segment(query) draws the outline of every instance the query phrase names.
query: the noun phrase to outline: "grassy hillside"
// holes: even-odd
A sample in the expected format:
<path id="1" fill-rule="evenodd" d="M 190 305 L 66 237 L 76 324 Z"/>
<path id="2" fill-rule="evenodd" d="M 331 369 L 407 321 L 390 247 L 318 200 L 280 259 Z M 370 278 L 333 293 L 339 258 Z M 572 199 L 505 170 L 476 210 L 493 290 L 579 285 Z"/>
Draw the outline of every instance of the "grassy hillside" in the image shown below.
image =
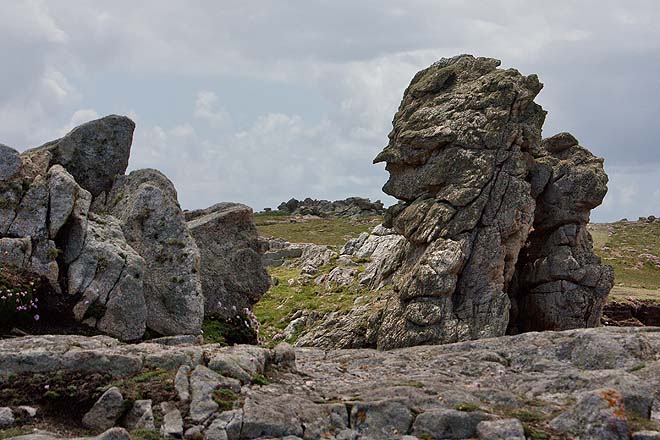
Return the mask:
<path id="1" fill-rule="evenodd" d="M 589 229 L 593 236 L 595 253 L 602 258 L 604 263 L 613 265 L 615 273 L 615 287 L 612 292 L 612 298 L 633 296 L 639 298 L 660 300 L 660 223 L 632 222 L 617 222 L 608 224 L 590 224 Z M 349 239 L 357 236 L 362 232 L 370 230 L 382 220 L 379 216 L 359 220 L 336 218 L 312 219 L 295 218 L 277 213 L 260 213 L 255 215 L 255 221 L 261 235 L 282 238 L 292 242 L 308 242 L 329 245 L 342 245 Z M 279 274 L 275 275 L 286 279 L 288 274 Z"/>
<path id="2" fill-rule="evenodd" d="M 660 299 L 660 223 L 632 222 L 618 222 L 609 224 L 591 224 L 589 228 L 594 239 L 594 250 L 602 258 L 603 262 L 614 267 L 615 275 L 615 287 L 612 293 L 613 298 L 631 296 L 648 299 Z"/>
<path id="3" fill-rule="evenodd" d="M 369 231 L 383 220 L 379 217 L 369 217 L 358 219 L 332 218 L 312 218 L 292 217 L 284 214 L 274 213 L 256 213 L 255 218 L 255 223 L 259 232 L 263 236 L 282 238 L 291 242 L 304 243 L 313 243 L 323 245 L 343 245 L 350 239 L 356 237 L 361 233 Z"/>

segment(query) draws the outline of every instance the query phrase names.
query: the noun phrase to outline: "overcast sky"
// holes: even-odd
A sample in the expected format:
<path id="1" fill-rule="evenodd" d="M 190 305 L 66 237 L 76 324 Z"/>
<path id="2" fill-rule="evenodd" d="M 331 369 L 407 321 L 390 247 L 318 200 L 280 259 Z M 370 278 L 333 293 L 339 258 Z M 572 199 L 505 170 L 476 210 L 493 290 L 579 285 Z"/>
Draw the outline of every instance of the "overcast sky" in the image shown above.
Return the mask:
<path id="1" fill-rule="evenodd" d="M 137 124 L 129 168 L 157 167 L 175 182 L 182 206 L 195 209 L 220 201 L 243 201 L 258 210 L 292 197 L 337 198 L 362 196 L 389 201 L 380 189 L 388 177 L 382 166 L 370 162 L 386 143 L 393 115 L 413 74 L 438 59 L 463 53 L 500 58 L 504 67 L 517 67 L 523 74 L 537 73 L 545 86 L 537 100 L 549 113 L 544 129 L 545 136 L 568 130 L 595 154 L 604 157 L 610 178 L 609 193 L 603 206 L 593 212 L 593 222 L 660 213 L 660 3 L 656 0 L 553 0 L 427 0 L 171 1 L 25 1 L 2 1 L 0 15 L 0 142 L 22 150 L 58 137 L 79 123 L 111 113 L 129 115 Z"/>

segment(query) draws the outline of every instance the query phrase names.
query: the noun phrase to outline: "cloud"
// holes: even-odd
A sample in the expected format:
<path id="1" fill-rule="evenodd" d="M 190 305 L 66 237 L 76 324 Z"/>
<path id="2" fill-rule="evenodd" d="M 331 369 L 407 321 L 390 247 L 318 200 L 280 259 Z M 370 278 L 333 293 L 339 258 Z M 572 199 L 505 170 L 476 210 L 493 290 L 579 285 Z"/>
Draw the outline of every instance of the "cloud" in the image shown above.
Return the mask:
<path id="1" fill-rule="evenodd" d="M 193 114 L 194 117 L 205 121 L 214 126 L 219 126 L 228 122 L 230 115 L 224 110 L 217 108 L 218 102 L 218 97 L 214 92 L 208 91 L 200 91 L 197 95 L 195 103 L 195 108 Z"/>
<path id="2" fill-rule="evenodd" d="M 391 121 L 404 90 L 414 73 L 441 57 L 465 52 L 501 58 L 505 67 L 515 67 L 524 73 L 538 73 L 546 86 L 537 100 L 549 111 L 545 134 L 568 130 L 595 153 L 604 157 L 612 179 L 606 205 L 594 213 L 594 219 L 613 219 L 648 209 L 646 186 L 660 164 L 660 127 L 655 119 L 660 110 L 660 29 L 657 25 L 660 4 L 649 0 L 522 1 L 518 0 L 412 0 L 404 2 L 295 0 L 290 2 L 263 0 L 256 5 L 237 0 L 108 2 L 27 0 L 5 4 L 0 20 L 0 56 L 7 61 L 0 70 L 0 141 L 22 149 L 54 138 L 81 120 L 108 113 L 132 114 L 138 124 L 130 166 L 161 168 L 176 181 L 184 206 L 195 207 L 225 199 L 248 202 L 258 208 L 293 196 L 334 198 L 352 195 L 384 196 L 380 190 L 388 175 L 370 160 L 386 143 Z M 151 99 L 121 91 L 138 89 L 144 80 L 157 86 L 158 97 Z"/>

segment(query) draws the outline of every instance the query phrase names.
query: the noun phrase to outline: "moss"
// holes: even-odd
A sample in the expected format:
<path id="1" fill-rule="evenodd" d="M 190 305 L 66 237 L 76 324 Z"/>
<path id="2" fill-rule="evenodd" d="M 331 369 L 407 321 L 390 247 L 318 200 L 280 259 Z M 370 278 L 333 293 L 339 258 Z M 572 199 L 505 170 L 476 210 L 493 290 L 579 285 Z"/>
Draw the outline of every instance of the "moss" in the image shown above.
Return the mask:
<path id="1" fill-rule="evenodd" d="M 143 383 L 151 381 L 155 378 L 162 376 L 167 374 L 167 371 L 158 369 L 154 370 L 146 371 L 134 377 L 133 380 L 136 383 Z"/>
<path id="2" fill-rule="evenodd" d="M 551 434 L 545 431 L 540 428 L 532 426 L 528 424 L 523 424 L 525 434 L 528 439 L 539 440 L 544 440 L 552 438 Z"/>
<path id="3" fill-rule="evenodd" d="M 48 400 L 57 400 L 61 398 L 61 396 L 58 392 L 53 390 L 49 390 L 44 393 L 43 397 Z"/>
<path id="4" fill-rule="evenodd" d="M 256 374 L 256 375 L 252 377 L 252 383 L 258 385 L 267 385 L 271 382 L 262 374 Z"/>
<path id="5" fill-rule="evenodd" d="M 130 439 L 141 440 L 157 440 L 166 439 L 157 432 L 152 430 L 144 429 L 141 429 L 130 432 Z"/>
<path id="6" fill-rule="evenodd" d="M 219 411 L 227 411 L 233 409 L 233 404 L 239 397 L 231 390 L 227 388 L 219 388 L 221 389 L 214 390 L 212 394 L 213 399 L 219 406 Z"/>
<path id="7" fill-rule="evenodd" d="M 637 365 L 636 365 L 629 370 L 629 372 L 635 372 L 643 369 L 647 366 L 646 365 L 645 363 L 641 363 Z"/>
<path id="8" fill-rule="evenodd" d="M 31 431 L 25 429 L 19 428 L 8 428 L 10 429 L 0 430 L 0 440 L 3 440 L 11 438 L 29 434 Z"/>
<path id="9" fill-rule="evenodd" d="M 474 404 L 464 402 L 458 404 L 454 406 L 454 409 L 459 411 L 468 412 L 480 411 L 482 409 L 479 406 Z"/>

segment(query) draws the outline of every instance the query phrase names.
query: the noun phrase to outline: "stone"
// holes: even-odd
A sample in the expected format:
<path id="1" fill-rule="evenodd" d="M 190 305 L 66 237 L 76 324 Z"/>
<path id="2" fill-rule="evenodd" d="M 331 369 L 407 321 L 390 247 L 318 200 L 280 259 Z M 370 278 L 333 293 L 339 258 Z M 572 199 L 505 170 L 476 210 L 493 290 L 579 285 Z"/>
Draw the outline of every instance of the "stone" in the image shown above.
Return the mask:
<path id="1" fill-rule="evenodd" d="M 5 428 L 11 427 L 15 422 L 15 418 L 12 410 L 8 407 L 0 407 L 0 429 Z"/>
<path id="2" fill-rule="evenodd" d="M 302 201 L 294 199 L 281 203 L 278 207 L 279 212 L 291 215 L 310 215 L 324 217 L 361 217 L 382 215 L 385 211 L 383 203 L 379 200 L 373 203 L 368 199 L 356 197 L 352 197 L 344 200 L 333 201 L 319 200 L 308 198 Z"/>
<path id="3" fill-rule="evenodd" d="M 238 345 L 223 348 L 212 354 L 208 363 L 209 368 L 224 375 L 237 379 L 243 384 L 249 384 L 255 376 L 265 372 L 267 361 L 272 358 L 269 350 L 258 346 Z"/>
<path id="4" fill-rule="evenodd" d="M 70 174 L 61 165 L 55 165 L 48 170 L 49 211 L 48 220 L 48 234 L 50 239 L 55 240 L 61 228 L 69 221 L 72 214 L 76 213 L 76 219 L 71 219 L 77 223 L 76 227 L 78 230 L 74 232 L 82 235 L 77 240 L 84 241 L 85 235 L 87 214 L 91 204 L 92 198 L 89 192 L 81 188 Z"/>
<path id="5" fill-rule="evenodd" d="M 514 69 L 498 69 L 500 60 L 463 55 L 439 61 L 415 75 L 394 118 L 388 144 L 373 162 L 385 162 L 390 176 L 383 190 L 401 201 L 387 210 L 383 228 L 391 228 L 406 241 L 393 241 L 386 260 L 381 260 L 363 275 L 361 282 L 373 288 L 391 284 L 396 294 L 389 299 L 378 328 L 378 349 L 388 349 L 413 345 L 455 342 L 534 330 L 557 330 L 599 325 L 603 302 L 612 286 L 612 270 L 593 255 L 591 238 L 586 228 L 590 211 L 601 203 L 607 190 L 607 178 L 600 159 L 593 156 L 567 132 L 542 140 L 541 131 L 546 112 L 533 101 L 543 86 L 535 75 L 524 76 Z M 343 250 L 357 256 L 371 238 L 360 236 Z"/>
<path id="6" fill-rule="evenodd" d="M 95 328 L 107 334 L 128 341 L 141 339 L 146 329 L 147 308 L 143 291 L 146 265 L 145 260 L 127 243 L 118 220 L 109 215 L 103 216 L 91 214 L 88 221 L 87 236 L 82 250 L 78 258 L 71 262 L 68 269 L 68 293 L 80 298 L 72 310 L 77 321 L 81 322 L 94 317 Z"/>
<path id="7" fill-rule="evenodd" d="M 288 369 L 292 371 L 296 371 L 296 356 L 294 348 L 290 344 L 283 342 L 276 345 L 273 350 L 273 363 L 280 368 Z"/>
<path id="8" fill-rule="evenodd" d="M 161 405 L 161 410 L 163 414 L 163 421 L 159 431 L 161 435 L 167 438 L 181 438 L 183 435 L 183 419 L 180 411 L 172 402 L 163 402 Z"/>
<path id="9" fill-rule="evenodd" d="M 37 390 L 52 384 L 52 377 L 108 375 L 108 384 L 125 378 L 127 383 L 145 371 L 161 368 L 173 376 L 183 364 L 193 369 L 218 357 L 251 378 L 251 371 L 263 371 L 271 381 L 230 385 L 237 393 L 236 409 L 214 412 L 203 422 L 194 422 L 188 415 L 189 405 L 179 402 L 174 390 L 159 381 L 153 382 L 155 396 L 165 392 L 173 398 L 165 412 L 155 408 L 157 418 L 174 410 L 181 416 L 183 433 L 196 426 L 205 431 L 213 424 L 230 438 L 279 438 L 292 435 L 307 440 L 316 439 L 399 438 L 410 434 L 420 439 L 431 438 L 456 420 L 468 418 L 463 426 L 478 426 L 486 412 L 490 421 L 529 414 L 530 419 L 544 420 L 538 428 L 556 436 L 571 438 L 600 438 L 599 434 L 572 434 L 571 427 L 605 426 L 623 408 L 637 427 L 657 420 L 657 391 L 660 387 L 660 329 L 651 327 L 600 327 L 562 331 L 528 332 L 517 335 L 439 345 L 416 346 L 387 351 L 370 349 L 332 350 L 310 347 L 280 347 L 287 355 L 277 355 L 278 350 L 244 345 L 225 347 L 215 344 L 166 345 L 157 343 L 125 343 L 107 336 L 58 335 L 26 336 L 0 340 L 0 396 L 19 399 L 22 404 L 34 404 L 29 394 L 10 394 L 16 377 L 26 377 Z M 560 416 L 572 420 L 566 433 L 557 432 L 547 423 L 562 412 Z M 585 405 L 586 396 L 601 388 L 612 391 Z M 52 423 L 65 427 L 67 415 L 53 414 Z M 14 402 L 2 402 L 13 407 L 20 428 L 22 417 Z M 294 356 L 296 369 L 290 369 L 285 360 Z M 407 429 L 399 428 L 408 419 L 411 425 Z M 648 422 L 650 404 L 656 406 Z M 86 391 L 93 394 L 95 386 Z M 366 434 L 372 428 L 376 434 Z"/>
<path id="10" fill-rule="evenodd" d="M 356 268 L 338 266 L 331 270 L 325 282 L 326 288 L 330 289 L 338 287 L 348 286 L 354 282 L 359 272 Z"/>
<path id="11" fill-rule="evenodd" d="M 622 395 L 614 389 L 598 389 L 584 394 L 574 407 L 563 413 L 550 422 L 550 427 L 562 433 L 580 438 L 597 438 L 605 440 L 621 440 L 630 438 Z"/>
<path id="12" fill-rule="evenodd" d="M 561 330 L 599 325 L 605 300 L 614 283 L 614 273 L 610 266 L 602 265 L 600 259 L 594 254 L 592 238 L 587 228 L 590 210 L 600 205 L 607 191 L 607 179 L 603 166 L 603 159 L 594 157 L 589 151 L 578 145 L 577 140 L 568 133 L 558 135 L 571 137 L 558 148 L 556 137 L 544 140 L 536 156 L 536 165 L 532 173 L 532 183 L 538 174 L 546 174 L 547 183 L 539 187 L 534 222 L 534 229 L 528 239 L 528 243 L 519 258 L 517 275 L 509 290 L 512 306 L 509 328 L 510 334 L 522 331 Z"/>
<path id="13" fill-rule="evenodd" d="M 200 251 L 201 257 L 201 275 L 202 289 L 205 299 L 205 315 L 218 314 L 225 317 L 233 317 L 237 310 L 251 309 L 253 304 L 257 302 L 270 286 L 270 278 L 264 266 L 262 256 L 266 249 L 259 239 L 253 220 L 253 210 L 247 206 L 235 203 L 221 203 L 201 211 L 195 211 L 186 214 L 187 225 Z"/>
<path id="14" fill-rule="evenodd" d="M 525 432 L 521 422 L 516 419 L 500 419 L 502 420 L 483 421 L 478 424 L 476 428 L 478 438 L 482 440 L 526 440 Z"/>
<path id="15" fill-rule="evenodd" d="M 213 397 L 213 391 L 219 388 L 227 388 L 236 393 L 240 392 L 240 383 L 235 379 L 225 377 L 206 367 L 199 365 L 192 372 L 190 378 L 190 393 L 191 397 L 190 408 L 190 416 L 193 422 L 202 422 L 219 409 L 219 405 L 215 401 Z"/>
<path id="16" fill-rule="evenodd" d="M 433 439 L 462 439 L 474 437 L 476 433 L 478 424 L 488 419 L 488 415 L 480 411 L 469 412 L 450 409 L 439 409 L 422 413 L 417 416 L 412 427 L 412 433 L 418 437 L 428 436 Z"/>
<path id="17" fill-rule="evenodd" d="M 62 138 L 48 143 L 40 147 L 26 151 L 23 155 L 30 156 L 49 154 L 50 158 L 50 165 L 60 164 L 74 177 L 76 182 L 95 197 L 103 192 L 109 192 L 117 175 L 124 175 L 128 164 L 135 123 L 125 116 L 110 115 L 103 118 L 88 122 L 75 128 Z"/>
<path id="18" fill-rule="evenodd" d="M 660 440 L 660 432 L 658 431 L 639 431 L 634 433 L 633 433 L 631 437 L 631 440 Z"/>
<path id="19" fill-rule="evenodd" d="M 182 365 L 178 370 L 175 377 L 174 386 L 180 401 L 184 403 L 189 401 L 190 397 L 190 388 L 189 377 L 191 370 L 188 365 Z"/>
<path id="20" fill-rule="evenodd" d="M 97 430 L 106 430 L 113 427 L 121 416 L 124 410 L 124 400 L 122 395 L 117 387 L 112 387 L 104 392 L 91 409 L 84 416 L 82 422 L 86 428 Z"/>
<path id="21" fill-rule="evenodd" d="M 417 74 L 406 91 L 400 108 L 395 116 L 389 144 L 376 158 L 374 162 L 384 162 L 391 175 L 383 190 L 404 202 L 389 209 L 384 226 L 391 226 L 408 240 L 411 246 L 393 283 L 400 296 L 387 307 L 378 347 L 389 348 L 426 343 L 443 343 L 505 334 L 508 321 L 509 301 L 506 288 L 514 273 L 516 258 L 532 226 L 535 203 L 527 179 L 531 154 L 539 148 L 545 111 L 532 101 L 543 87 L 535 75 L 525 76 L 512 69 L 500 71 L 498 60 L 461 55 L 450 59 L 443 59 Z"/>
<path id="22" fill-rule="evenodd" d="M 154 417 L 152 409 L 152 400 L 136 400 L 130 410 L 125 417 L 124 423 L 126 428 L 132 431 L 140 429 L 155 430 Z"/>
<path id="23" fill-rule="evenodd" d="M 205 439 L 212 440 L 238 440 L 241 434 L 242 418 L 242 411 L 238 410 L 234 410 L 230 411 L 225 411 L 219 414 L 211 423 L 205 431 Z"/>
<path id="24" fill-rule="evenodd" d="M 0 181 L 7 181 L 18 173 L 22 166 L 22 161 L 19 153 L 15 150 L 3 144 L 0 144 Z"/>
<path id="25" fill-rule="evenodd" d="M 414 418 L 412 412 L 404 404 L 394 401 L 386 401 L 384 402 L 363 402 L 353 405 L 350 416 L 351 423 L 351 427 L 360 434 L 368 438 L 383 438 L 387 436 L 397 436 L 407 433 L 411 426 Z"/>
<path id="26" fill-rule="evenodd" d="M 135 170 L 126 176 L 118 176 L 103 206 L 96 206 L 97 211 L 105 212 L 119 219 L 126 241 L 145 261 L 143 286 L 147 312 L 146 327 L 162 335 L 200 334 L 204 311 L 200 272 L 200 253 L 187 227 L 182 210 L 178 204 L 176 190 L 170 181 L 161 173 L 154 169 Z"/>

